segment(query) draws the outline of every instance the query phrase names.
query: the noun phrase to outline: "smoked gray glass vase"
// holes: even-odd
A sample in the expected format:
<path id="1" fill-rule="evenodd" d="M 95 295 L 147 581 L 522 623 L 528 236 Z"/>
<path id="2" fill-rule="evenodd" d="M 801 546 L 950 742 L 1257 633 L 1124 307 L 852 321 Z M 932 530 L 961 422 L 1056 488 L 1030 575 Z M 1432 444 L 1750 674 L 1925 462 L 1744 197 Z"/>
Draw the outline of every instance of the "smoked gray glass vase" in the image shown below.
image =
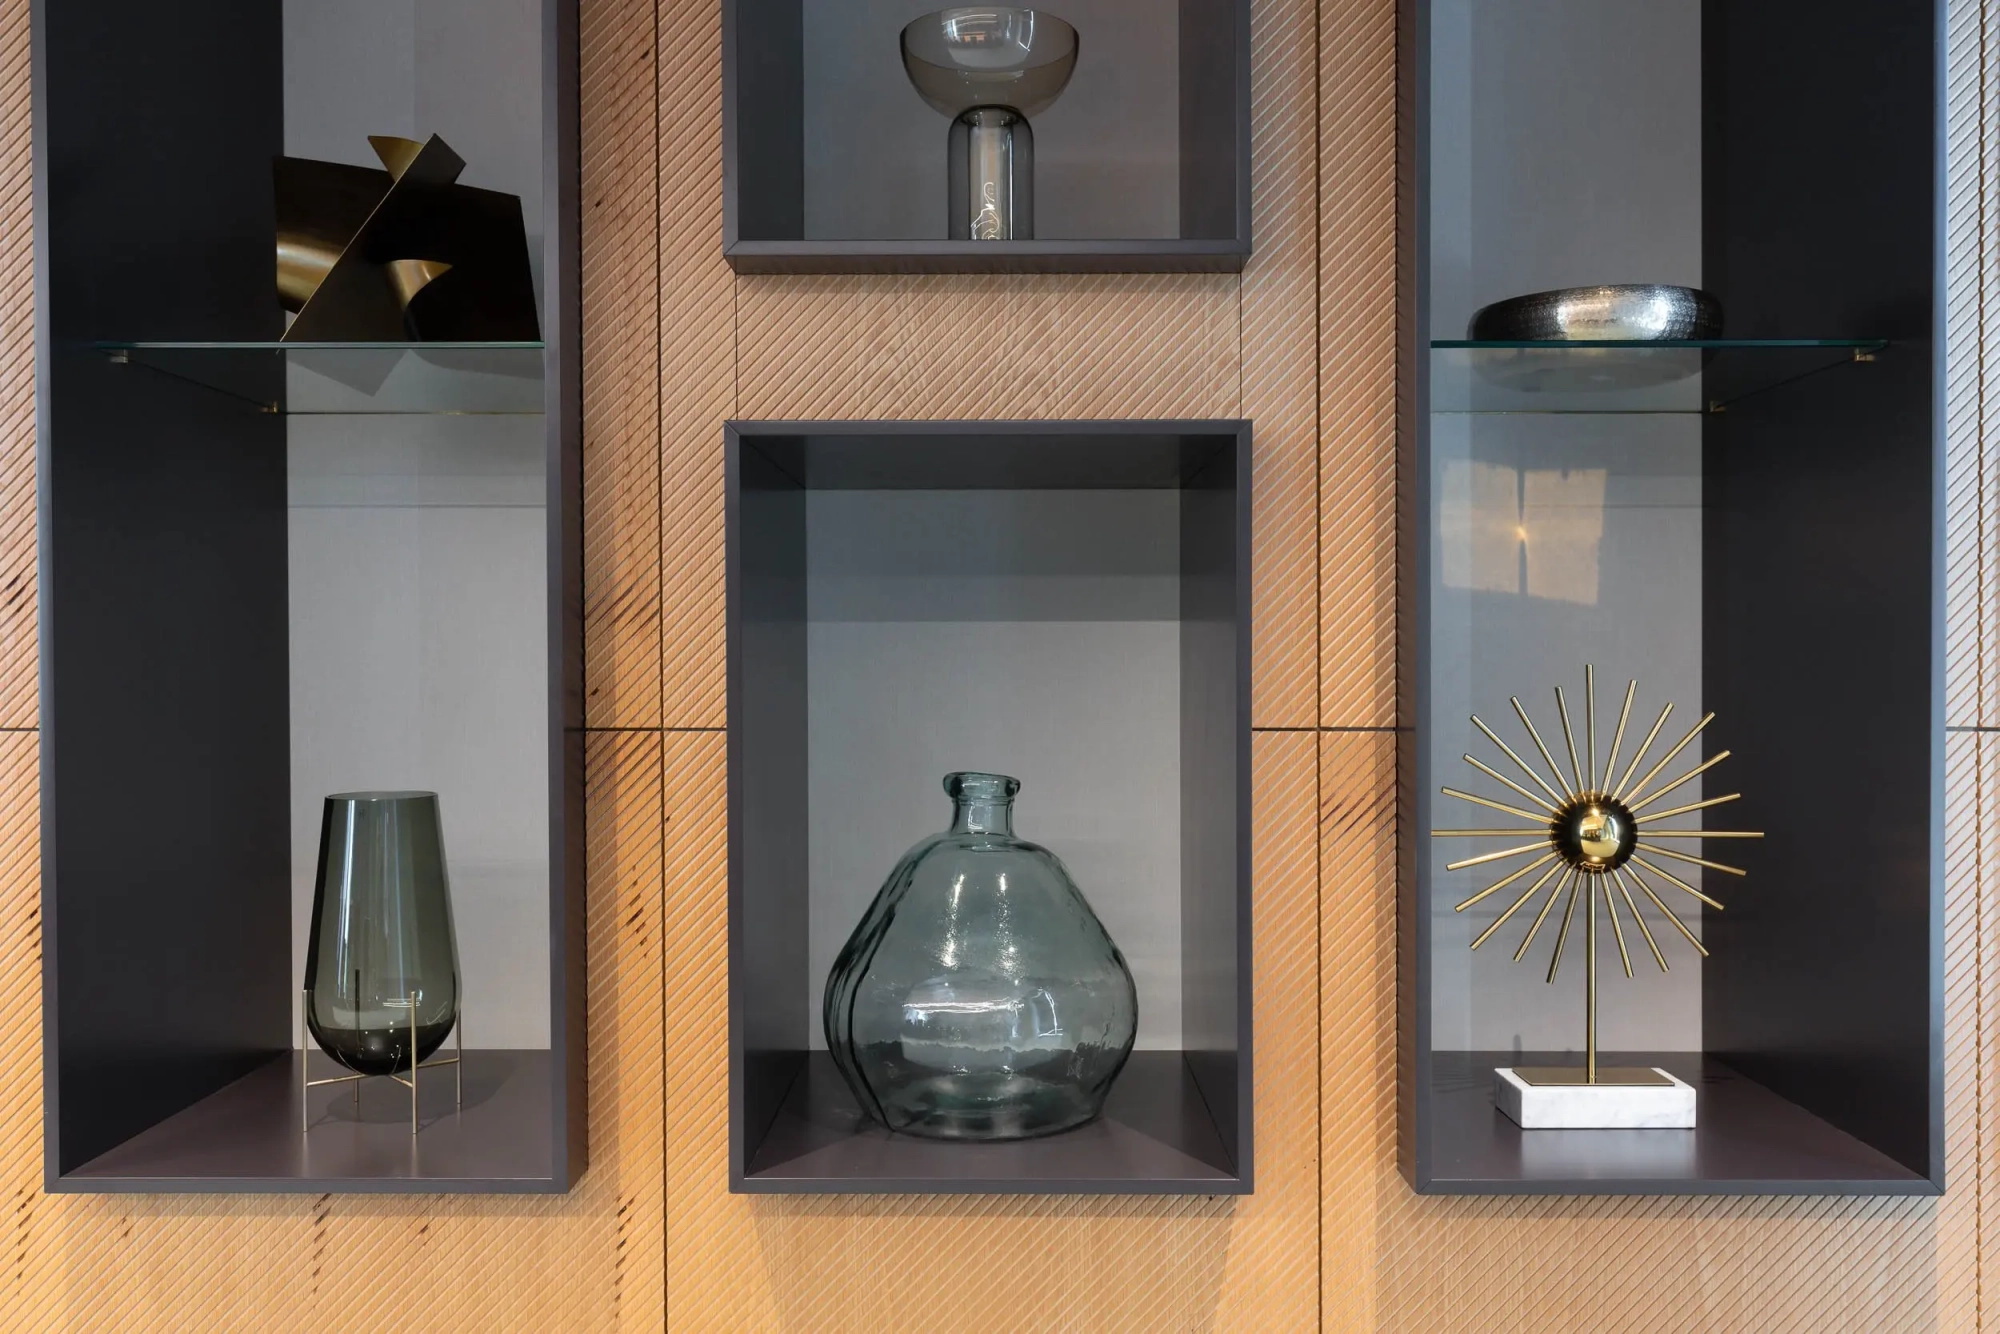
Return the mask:
<path id="1" fill-rule="evenodd" d="M 824 993 L 824 1028 L 831 1055 L 864 1109 L 894 1131 L 953 1140 L 1001 1140 L 1053 1134 L 1095 1119 L 1135 1042 L 1137 994 L 1125 960 L 1056 855 L 1012 834 L 1012 804 L 1020 785 L 1013 777 L 955 772 L 943 782 L 955 805 L 952 827 L 913 846 L 893 870 L 835 962 Z"/>
<path id="2" fill-rule="evenodd" d="M 326 797 L 304 985 L 307 1027 L 320 1048 L 346 1068 L 367 1075 L 404 1074 L 439 1048 L 458 1019 L 460 979 L 438 799 L 431 792 L 353 792 Z"/>
<path id="3" fill-rule="evenodd" d="M 901 33 L 901 51 L 907 75 L 926 103 L 952 119 L 948 143 L 948 238 L 955 240 L 1021 240 L 1034 238 L 1034 140 L 1028 117 L 1040 114 L 1059 97 L 1074 71 L 1079 48 L 1078 34 L 1070 24 L 1045 12 L 1012 6 L 976 5 L 942 9 L 911 22 Z"/>

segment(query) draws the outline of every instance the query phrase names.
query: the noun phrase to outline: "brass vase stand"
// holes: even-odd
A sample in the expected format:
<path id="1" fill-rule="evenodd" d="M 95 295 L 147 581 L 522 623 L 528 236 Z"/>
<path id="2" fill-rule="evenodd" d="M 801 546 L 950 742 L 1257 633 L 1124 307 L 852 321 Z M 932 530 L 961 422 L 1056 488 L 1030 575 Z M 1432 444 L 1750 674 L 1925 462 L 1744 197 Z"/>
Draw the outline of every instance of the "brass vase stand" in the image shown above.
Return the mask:
<path id="1" fill-rule="evenodd" d="M 410 1090 L 411 1136 L 418 1134 L 418 1101 L 417 1074 L 419 1070 L 450 1065 L 455 1069 L 455 1110 L 463 1112 L 463 1079 L 462 1017 L 453 1021 L 454 1056 L 418 1062 L 416 1058 L 416 993 L 408 995 L 410 1019 L 411 1063 L 407 1077 L 393 1072 L 386 1076 Z M 315 1080 L 308 1078 L 310 1046 L 306 1015 L 310 999 L 310 990 L 302 990 L 299 1030 L 301 1057 L 301 1132 L 310 1131 L 310 1115 L 307 1098 L 311 1088 L 341 1083 L 354 1083 L 354 1106 L 358 1114 L 361 1081 L 377 1076 L 355 1073 Z"/>

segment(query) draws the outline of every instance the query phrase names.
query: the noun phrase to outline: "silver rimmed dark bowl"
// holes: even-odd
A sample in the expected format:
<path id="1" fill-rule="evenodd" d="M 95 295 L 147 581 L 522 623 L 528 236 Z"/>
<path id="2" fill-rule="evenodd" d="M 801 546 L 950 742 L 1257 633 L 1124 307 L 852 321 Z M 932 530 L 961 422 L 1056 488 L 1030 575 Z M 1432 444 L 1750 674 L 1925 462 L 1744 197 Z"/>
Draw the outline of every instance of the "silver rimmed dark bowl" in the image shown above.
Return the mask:
<path id="1" fill-rule="evenodd" d="M 1712 296 L 1695 288 L 1658 284 L 1623 284 L 1553 290 L 1514 297 L 1482 308 L 1472 318 L 1467 338 L 1480 342 L 1672 342 L 1718 338 L 1722 329 L 1722 305 Z M 1669 347 L 1527 347 L 1482 349 L 1471 353 L 1476 374 L 1490 384 L 1521 394 L 1588 394 L 1645 389 L 1697 376 L 1712 354 L 1708 351 Z"/>
<path id="2" fill-rule="evenodd" d="M 1618 284 L 1552 290 L 1511 298 L 1483 307 L 1472 318 L 1467 338 L 1478 341 L 1699 340 L 1720 337 L 1723 310 L 1716 298 L 1695 288 L 1661 284 Z"/>

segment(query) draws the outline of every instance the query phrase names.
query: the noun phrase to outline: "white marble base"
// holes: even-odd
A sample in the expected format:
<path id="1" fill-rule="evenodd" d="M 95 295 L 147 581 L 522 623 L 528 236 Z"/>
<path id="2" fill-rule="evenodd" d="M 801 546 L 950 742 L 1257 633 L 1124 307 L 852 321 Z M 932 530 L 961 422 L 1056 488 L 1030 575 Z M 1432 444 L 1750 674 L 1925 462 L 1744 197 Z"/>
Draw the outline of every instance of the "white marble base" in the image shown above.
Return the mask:
<path id="1" fill-rule="evenodd" d="M 1511 1068 L 1496 1068 L 1494 1090 L 1495 1106 L 1524 1129 L 1625 1129 L 1656 1128 L 1693 1129 L 1696 1124 L 1696 1090 L 1664 1070 L 1655 1070 L 1672 1082 L 1666 1086 L 1596 1085 L 1530 1085 L 1519 1078 Z"/>

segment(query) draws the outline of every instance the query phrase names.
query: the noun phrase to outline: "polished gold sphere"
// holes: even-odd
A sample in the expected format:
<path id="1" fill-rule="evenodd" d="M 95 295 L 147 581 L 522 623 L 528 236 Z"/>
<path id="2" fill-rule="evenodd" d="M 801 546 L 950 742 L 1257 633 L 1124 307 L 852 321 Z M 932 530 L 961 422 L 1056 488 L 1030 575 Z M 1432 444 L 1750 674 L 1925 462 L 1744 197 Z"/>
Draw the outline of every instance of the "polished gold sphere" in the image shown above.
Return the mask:
<path id="1" fill-rule="evenodd" d="M 1577 824 L 1579 845 L 1586 856 L 1598 861 L 1608 861 L 1617 853 L 1621 841 L 1622 827 L 1617 814 L 1593 804 L 1585 808 L 1580 814 Z"/>
<path id="2" fill-rule="evenodd" d="M 1595 873 L 1615 869 L 1629 859 L 1636 839 L 1636 821 L 1623 805 L 1608 797 L 1586 795 L 1575 798 L 1558 813 L 1555 822 L 1555 843 L 1565 859 L 1580 870 Z"/>

